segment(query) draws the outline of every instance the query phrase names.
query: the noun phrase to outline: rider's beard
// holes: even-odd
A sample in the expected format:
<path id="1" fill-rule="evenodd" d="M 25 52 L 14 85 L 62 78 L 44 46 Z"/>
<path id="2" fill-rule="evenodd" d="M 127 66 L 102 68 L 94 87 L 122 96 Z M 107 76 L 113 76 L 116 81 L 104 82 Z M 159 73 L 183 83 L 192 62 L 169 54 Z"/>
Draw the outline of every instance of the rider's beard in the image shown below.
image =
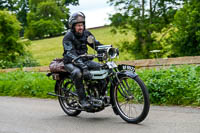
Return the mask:
<path id="1" fill-rule="evenodd" d="M 81 31 L 77 32 L 75 32 L 75 34 L 76 36 L 81 37 L 83 34 L 84 30 Z"/>

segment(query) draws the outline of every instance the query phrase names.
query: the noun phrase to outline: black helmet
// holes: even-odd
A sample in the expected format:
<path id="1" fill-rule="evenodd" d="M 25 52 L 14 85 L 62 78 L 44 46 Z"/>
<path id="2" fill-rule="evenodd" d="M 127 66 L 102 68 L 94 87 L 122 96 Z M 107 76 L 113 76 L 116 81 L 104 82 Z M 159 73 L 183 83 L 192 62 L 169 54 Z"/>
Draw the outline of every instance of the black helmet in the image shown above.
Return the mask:
<path id="1" fill-rule="evenodd" d="M 72 29 L 73 29 L 73 26 L 77 23 L 83 23 L 85 27 L 85 15 L 81 12 L 75 12 L 77 13 L 73 13 L 69 19 L 69 28 Z"/>

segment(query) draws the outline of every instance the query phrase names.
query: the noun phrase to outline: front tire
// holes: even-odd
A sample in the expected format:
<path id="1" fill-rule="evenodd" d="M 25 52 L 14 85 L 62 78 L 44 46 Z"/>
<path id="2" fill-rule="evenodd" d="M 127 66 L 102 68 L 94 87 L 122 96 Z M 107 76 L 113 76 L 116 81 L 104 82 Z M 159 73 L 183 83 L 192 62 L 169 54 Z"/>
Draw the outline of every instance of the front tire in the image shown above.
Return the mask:
<path id="1" fill-rule="evenodd" d="M 117 112 L 123 120 L 124 120 L 129 123 L 133 123 L 135 124 L 139 123 L 145 119 L 148 114 L 150 106 L 149 95 L 146 87 L 142 80 L 137 76 L 135 78 L 131 78 L 127 76 L 123 76 L 122 78 L 121 76 L 114 88 L 111 95 L 112 95 L 114 106 L 115 107 Z"/>
<path id="2" fill-rule="evenodd" d="M 70 116 L 76 116 L 80 114 L 81 112 L 80 110 L 76 110 L 68 109 L 72 106 L 68 104 L 73 102 L 74 106 L 78 106 L 77 100 L 78 102 L 78 97 L 71 95 L 70 95 L 69 91 L 74 92 L 72 93 L 77 93 L 74 91 L 76 91 L 73 81 L 69 80 L 70 81 L 63 80 L 59 80 L 58 82 L 57 80 L 57 84 L 56 82 L 58 89 L 57 87 L 58 95 L 62 96 L 63 97 L 58 97 L 59 102 L 61 107 L 66 114 Z"/>

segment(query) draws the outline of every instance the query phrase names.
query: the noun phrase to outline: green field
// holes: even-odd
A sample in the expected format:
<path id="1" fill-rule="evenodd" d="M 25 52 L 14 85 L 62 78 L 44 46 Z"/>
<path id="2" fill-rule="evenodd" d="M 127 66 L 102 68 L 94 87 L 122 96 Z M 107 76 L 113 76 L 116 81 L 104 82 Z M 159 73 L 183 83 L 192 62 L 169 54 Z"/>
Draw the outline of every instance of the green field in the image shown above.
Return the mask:
<path id="1" fill-rule="evenodd" d="M 50 64 L 49 63 L 55 58 L 59 58 L 63 56 L 62 55 L 63 51 L 62 40 L 64 36 L 60 36 L 58 37 L 51 38 L 40 40 L 32 41 L 31 45 L 29 48 L 29 49 L 33 55 L 34 58 L 39 62 L 41 66 L 45 66 Z M 111 28 L 112 27 L 103 27 L 105 28 L 94 29 L 90 30 L 98 41 L 99 41 L 103 44 L 111 44 L 115 47 L 119 47 L 122 41 L 133 41 L 134 37 L 134 34 L 132 33 L 131 32 L 126 35 L 118 33 L 116 34 L 110 32 Z M 121 52 L 120 55 L 119 59 L 116 60 L 130 60 L 134 58 L 132 55 L 126 52 Z M 90 54 L 94 53 L 92 49 L 90 48 L 89 47 L 89 52 Z"/>

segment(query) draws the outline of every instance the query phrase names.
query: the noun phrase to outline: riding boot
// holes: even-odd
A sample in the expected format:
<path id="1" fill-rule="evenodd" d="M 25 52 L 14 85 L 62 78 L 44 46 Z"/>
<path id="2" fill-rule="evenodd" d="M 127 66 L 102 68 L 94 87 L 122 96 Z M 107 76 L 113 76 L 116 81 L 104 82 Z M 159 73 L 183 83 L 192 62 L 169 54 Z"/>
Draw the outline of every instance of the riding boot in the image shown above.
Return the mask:
<path id="1" fill-rule="evenodd" d="M 86 99 L 85 89 L 84 88 L 83 82 L 80 78 L 79 80 L 75 80 L 75 85 L 76 89 L 79 99 L 80 103 L 83 108 L 90 108 L 90 104 L 89 103 Z"/>

